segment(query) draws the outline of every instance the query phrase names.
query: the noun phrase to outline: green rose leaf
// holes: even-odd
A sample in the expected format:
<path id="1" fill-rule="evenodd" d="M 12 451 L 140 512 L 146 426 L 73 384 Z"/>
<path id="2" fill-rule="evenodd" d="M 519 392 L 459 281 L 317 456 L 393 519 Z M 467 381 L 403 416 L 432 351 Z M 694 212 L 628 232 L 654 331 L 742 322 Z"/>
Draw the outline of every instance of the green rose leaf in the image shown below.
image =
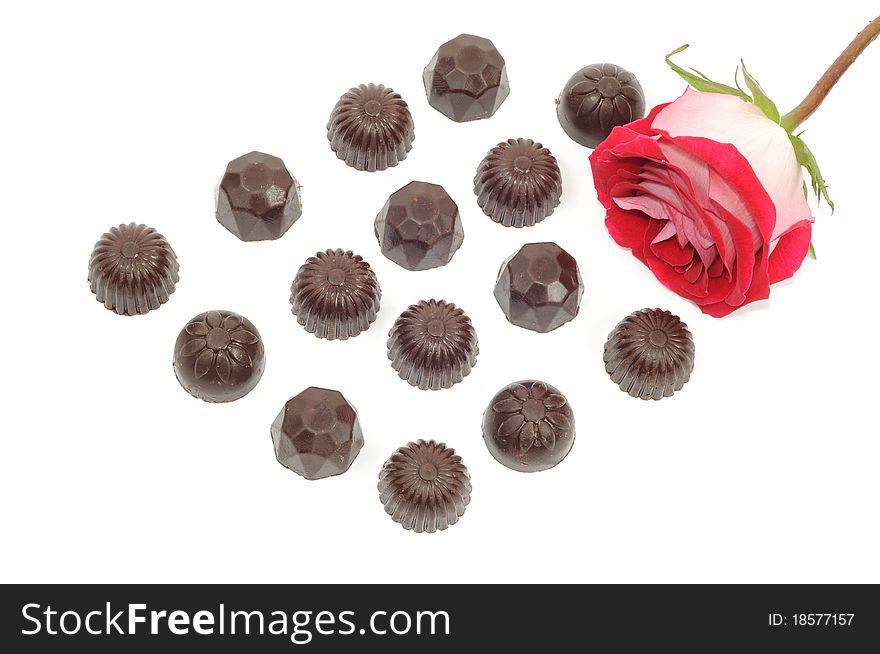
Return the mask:
<path id="1" fill-rule="evenodd" d="M 834 208 L 834 204 L 830 198 L 826 184 L 814 155 L 807 146 L 805 142 L 800 138 L 800 134 L 788 134 L 795 152 L 796 158 L 799 164 L 804 167 L 810 176 L 812 189 L 819 199 L 824 199 L 833 212 Z"/>
<path id="2" fill-rule="evenodd" d="M 754 104 L 771 120 L 777 123 L 780 123 L 780 114 L 776 105 L 769 97 L 757 81 L 747 70 L 744 61 L 740 61 L 745 82 L 752 94 Z"/>
<path id="3" fill-rule="evenodd" d="M 680 76 L 695 89 L 699 91 L 725 94 L 732 95 L 739 97 L 745 101 L 752 102 L 752 99 L 740 89 L 713 81 L 703 74 L 693 69 L 688 70 L 681 67 L 671 61 L 670 57 L 674 56 L 690 46 L 684 45 L 666 55 L 666 63 Z"/>

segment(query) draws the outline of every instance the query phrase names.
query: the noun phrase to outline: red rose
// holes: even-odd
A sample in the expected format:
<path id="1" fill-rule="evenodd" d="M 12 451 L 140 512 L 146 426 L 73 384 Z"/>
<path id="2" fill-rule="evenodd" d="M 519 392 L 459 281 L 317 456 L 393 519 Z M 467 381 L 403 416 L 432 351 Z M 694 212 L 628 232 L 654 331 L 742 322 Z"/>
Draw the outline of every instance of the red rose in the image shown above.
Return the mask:
<path id="1" fill-rule="evenodd" d="M 732 95 L 696 91 L 690 87 L 677 101 L 656 107 L 646 118 L 616 129 L 589 157 L 600 202 L 606 207 L 606 228 L 618 244 L 631 250 L 666 287 L 699 305 L 702 311 L 718 318 L 750 302 L 768 298 L 770 285 L 793 276 L 808 252 L 813 218 L 805 198 L 803 175 L 787 132 L 754 105 Z"/>

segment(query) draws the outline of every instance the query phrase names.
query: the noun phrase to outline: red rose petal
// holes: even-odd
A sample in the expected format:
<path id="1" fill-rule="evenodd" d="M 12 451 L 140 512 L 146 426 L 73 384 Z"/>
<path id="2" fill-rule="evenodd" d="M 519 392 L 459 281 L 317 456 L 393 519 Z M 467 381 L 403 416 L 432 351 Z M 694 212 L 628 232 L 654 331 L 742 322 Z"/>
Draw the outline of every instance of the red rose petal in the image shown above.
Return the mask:
<path id="1" fill-rule="evenodd" d="M 795 225 L 778 239 L 775 248 L 769 257 L 769 267 L 768 276 L 771 284 L 790 278 L 800 267 L 808 252 L 812 234 L 812 225 L 810 221 L 806 220 Z"/>

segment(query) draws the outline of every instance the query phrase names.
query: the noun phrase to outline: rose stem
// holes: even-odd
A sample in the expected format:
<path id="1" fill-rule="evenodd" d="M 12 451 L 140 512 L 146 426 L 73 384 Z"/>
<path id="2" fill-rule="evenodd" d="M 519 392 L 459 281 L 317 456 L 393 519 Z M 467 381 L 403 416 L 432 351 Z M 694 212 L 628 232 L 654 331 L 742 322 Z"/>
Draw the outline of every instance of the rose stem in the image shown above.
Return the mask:
<path id="1" fill-rule="evenodd" d="M 880 33 L 880 15 L 866 26 L 853 40 L 821 77 L 809 93 L 799 105 L 781 118 L 781 124 L 789 133 L 815 112 L 827 95 L 843 74 L 866 48 Z"/>

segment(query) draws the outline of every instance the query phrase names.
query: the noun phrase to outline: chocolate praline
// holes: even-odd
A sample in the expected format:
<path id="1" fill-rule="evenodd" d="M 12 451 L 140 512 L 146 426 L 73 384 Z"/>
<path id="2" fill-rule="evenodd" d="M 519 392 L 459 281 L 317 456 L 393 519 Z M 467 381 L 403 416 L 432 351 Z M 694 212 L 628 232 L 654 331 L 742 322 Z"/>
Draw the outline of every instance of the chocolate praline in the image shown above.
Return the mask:
<path id="1" fill-rule="evenodd" d="M 415 138 L 413 120 L 406 102 L 393 89 L 371 83 L 352 88 L 341 96 L 332 112 L 327 125 L 327 135 L 331 148 L 338 158 L 357 170 L 373 172 L 395 166 L 406 158 Z"/>
<path id="2" fill-rule="evenodd" d="M 551 215 L 560 202 L 562 191 L 561 173 L 555 158 L 548 149 L 530 139 L 516 138 L 500 143 L 489 152 L 479 165 L 474 180 L 474 190 L 478 204 L 486 215 L 496 222 L 509 227 L 526 227 L 535 225 Z"/>
<path id="3" fill-rule="evenodd" d="M 258 331 L 248 319 L 234 312 L 222 310 L 214 310 L 197 315 L 188 322 L 180 333 L 175 343 L 173 367 L 178 380 L 183 388 L 192 395 L 207 402 L 218 403 L 234 401 L 246 395 L 257 385 L 264 371 L 265 361 L 264 345 Z"/>
<path id="4" fill-rule="evenodd" d="M 489 451 L 498 462 L 511 469 L 521 472 L 534 472 L 549 469 L 560 463 L 570 453 L 575 437 L 575 426 L 573 413 L 565 396 L 556 388 L 541 381 L 526 380 L 509 384 L 495 395 L 484 413 L 482 427 L 483 437 Z"/>
<path id="5" fill-rule="evenodd" d="M 423 81 L 429 104 L 438 111 L 457 123 L 488 118 L 495 113 L 507 97 L 510 91 L 504 59 L 489 39 L 473 35 L 462 34 L 441 45 L 423 72 Z"/>
<path id="6" fill-rule="evenodd" d="M 254 151 L 230 161 L 222 178 L 217 192 L 216 205 L 216 220 L 242 241 L 278 240 L 301 217 L 302 209 L 299 184 L 286 167 L 283 161 L 276 156 Z"/>
<path id="7" fill-rule="evenodd" d="M 469 473 L 462 460 L 453 449 L 433 440 L 418 440 L 396 450 L 386 462 L 380 472 L 378 487 L 381 501 L 387 514 L 405 529 L 420 533 L 441 531 L 458 522 L 469 502 L 472 489 Z"/>
<path id="8" fill-rule="evenodd" d="M 179 280 L 179 266 L 175 253 L 165 238 L 154 229 L 142 224 L 129 223 L 110 228 L 95 244 L 88 266 L 88 280 L 97 300 L 119 315 L 131 316 L 148 313 L 168 301 Z"/>
<path id="9" fill-rule="evenodd" d="M 576 260 L 556 243 L 527 243 L 503 263 L 495 285 L 494 296 L 510 323 L 523 328 L 542 333 L 553 331 L 577 316 L 584 291 L 584 284 Z"/>
<path id="10" fill-rule="evenodd" d="M 301 266 L 292 284 L 290 299 L 292 310 L 299 323 L 309 332 L 320 338 L 344 340 L 356 336 L 367 329 L 377 316 L 381 294 L 377 278 L 369 264 L 351 251 L 333 250 L 328 249 L 311 257 Z"/>
<path id="11" fill-rule="evenodd" d="M 621 390 L 634 397 L 657 400 L 671 396 L 689 380 L 694 367 L 695 348 L 691 333 L 678 316 L 662 309 L 645 309 L 635 312 L 623 319 L 610 334 L 605 344 L 603 357 L 606 371 Z"/>
<path id="12" fill-rule="evenodd" d="M 634 74 L 610 62 L 585 66 L 569 79 L 557 101 L 557 116 L 563 129 L 573 141 L 593 149 L 606 139 L 615 126 L 621 126 L 644 117 L 646 108 L 644 93 Z"/>
<path id="13" fill-rule="evenodd" d="M 389 259 L 407 270 L 418 271 L 439 267 L 448 264 L 463 242 L 464 233 L 458 207 L 442 186 L 418 181 L 413 181 L 392 194 L 374 221 L 374 230 L 383 254 Z"/>
<path id="14" fill-rule="evenodd" d="M 468 375 L 475 364 L 479 350 L 477 336 L 470 319 L 463 311 L 454 304 L 432 299 L 414 304 L 401 314 L 390 331 L 387 345 L 392 367 L 397 371 L 400 378 L 423 390 L 437 390 L 450 388 Z"/>
<path id="15" fill-rule="evenodd" d="M 284 406 L 272 424 L 271 432 L 276 458 L 283 465 L 306 479 L 314 480 L 342 474 L 347 471 L 364 445 L 364 438 L 355 408 L 340 392 L 328 389 L 309 387 L 286 402 Z"/>

